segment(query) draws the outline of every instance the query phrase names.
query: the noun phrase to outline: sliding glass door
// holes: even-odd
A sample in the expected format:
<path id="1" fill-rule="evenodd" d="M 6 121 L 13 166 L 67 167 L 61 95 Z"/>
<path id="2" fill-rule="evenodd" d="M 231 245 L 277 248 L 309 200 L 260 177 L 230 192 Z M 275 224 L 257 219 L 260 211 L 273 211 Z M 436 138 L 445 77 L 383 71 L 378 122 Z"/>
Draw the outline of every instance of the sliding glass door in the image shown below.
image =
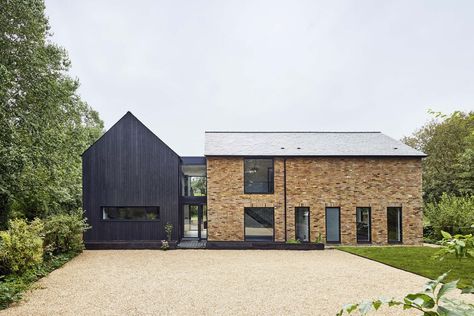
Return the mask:
<path id="1" fill-rule="evenodd" d="M 327 207 L 326 210 L 326 242 L 331 243 L 340 243 L 340 208 L 338 207 Z"/>

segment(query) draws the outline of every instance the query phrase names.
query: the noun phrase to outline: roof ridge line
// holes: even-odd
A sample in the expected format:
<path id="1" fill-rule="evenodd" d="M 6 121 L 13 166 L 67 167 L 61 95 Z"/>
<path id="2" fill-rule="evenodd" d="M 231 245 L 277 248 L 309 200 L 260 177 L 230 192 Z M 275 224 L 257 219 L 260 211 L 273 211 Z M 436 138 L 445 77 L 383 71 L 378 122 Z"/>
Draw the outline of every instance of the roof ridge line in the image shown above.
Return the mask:
<path id="1" fill-rule="evenodd" d="M 205 133 L 235 133 L 233 134 L 240 133 L 244 134 L 257 133 L 265 133 L 269 134 L 284 133 L 304 133 L 308 134 L 313 133 L 323 133 L 330 134 L 328 133 L 344 134 L 348 134 L 352 133 L 356 134 L 367 133 L 383 133 L 380 131 L 205 131 Z"/>

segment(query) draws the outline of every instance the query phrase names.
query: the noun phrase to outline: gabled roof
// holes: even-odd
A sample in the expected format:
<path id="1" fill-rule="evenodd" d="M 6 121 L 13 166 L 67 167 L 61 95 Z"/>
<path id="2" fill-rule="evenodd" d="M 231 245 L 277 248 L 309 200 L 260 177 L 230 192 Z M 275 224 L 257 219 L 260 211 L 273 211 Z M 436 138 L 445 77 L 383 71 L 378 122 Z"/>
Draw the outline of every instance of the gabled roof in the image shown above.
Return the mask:
<path id="1" fill-rule="evenodd" d="M 384 156 L 388 157 L 392 156 L 425 157 L 425 154 L 379 132 L 233 132 L 207 131 L 205 135 L 205 156 L 212 156 Z"/>
<path id="2" fill-rule="evenodd" d="M 92 148 L 96 146 L 104 137 L 107 137 L 108 133 L 114 129 L 122 123 L 127 120 L 132 120 L 138 122 L 138 124 L 148 132 L 152 134 L 156 139 L 159 142 L 164 146 L 166 147 L 177 156 L 179 157 L 179 155 L 170 147 L 165 143 L 144 124 L 134 115 L 129 111 L 127 111 L 127 113 L 123 116 L 113 125 L 104 133 L 93 143 L 80 155 L 82 156 Z"/>

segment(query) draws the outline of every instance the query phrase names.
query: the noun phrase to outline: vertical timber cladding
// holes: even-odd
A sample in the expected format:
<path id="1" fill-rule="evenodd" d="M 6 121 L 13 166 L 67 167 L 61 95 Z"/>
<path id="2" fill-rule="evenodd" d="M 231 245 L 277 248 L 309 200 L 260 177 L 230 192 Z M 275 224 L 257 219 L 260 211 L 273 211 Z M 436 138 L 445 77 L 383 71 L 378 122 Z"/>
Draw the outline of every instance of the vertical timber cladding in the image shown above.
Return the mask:
<path id="1" fill-rule="evenodd" d="M 274 229 L 275 241 L 285 241 L 284 219 L 283 158 L 274 158 L 274 194 L 244 194 L 244 159 L 241 157 L 207 157 L 207 171 L 208 193 L 207 201 L 208 213 L 208 241 L 244 241 L 244 207 L 274 207 Z"/>
<path id="2" fill-rule="evenodd" d="M 387 244 L 387 232 L 386 209 L 389 206 L 402 206 L 403 244 L 422 244 L 422 230 L 421 159 L 392 157 L 383 158 L 289 157 L 286 164 L 287 198 L 287 239 L 295 239 L 295 207 L 302 206 L 310 207 L 310 235 L 313 242 L 320 233 L 325 236 L 325 207 L 333 206 L 340 207 L 341 217 L 341 243 L 346 244 L 356 244 L 356 206 L 371 206 L 372 226 L 372 241 L 376 244 Z M 208 193 L 209 241 L 244 241 L 244 207 L 275 207 L 275 241 L 285 241 L 283 173 L 283 158 L 275 158 L 275 194 L 243 194 L 243 157 L 207 157 Z"/>
<path id="3" fill-rule="evenodd" d="M 178 220 L 179 208 L 179 173 L 180 157 L 147 128 L 134 116 L 129 111 L 95 143 L 85 151 L 82 157 L 83 163 L 83 205 L 87 219 L 92 228 L 83 235 L 87 247 L 88 243 L 93 243 L 121 241 L 158 241 L 165 238 L 164 225 L 168 222 L 172 223 L 174 227 L 172 239 L 177 239 L 180 225 Z M 106 221 L 102 219 L 102 206 L 159 206 L 160 220 L 155 221 L 139 220 Z"/>

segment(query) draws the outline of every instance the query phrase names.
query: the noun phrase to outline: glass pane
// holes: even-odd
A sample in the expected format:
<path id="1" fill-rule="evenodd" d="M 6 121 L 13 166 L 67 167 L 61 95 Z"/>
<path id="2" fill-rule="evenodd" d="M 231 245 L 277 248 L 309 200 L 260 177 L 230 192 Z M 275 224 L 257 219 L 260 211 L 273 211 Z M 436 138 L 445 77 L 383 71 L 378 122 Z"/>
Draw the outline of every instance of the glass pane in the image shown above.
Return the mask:
<path id="1" fill-rule="evenodd" d="M 189 205 L 185 205 L 183 206 L 184 210 L 183 212 L 184 222 L 184 237 L 188 237 L 187 234 L 190 230 L 190 212 Z"/>
<path id="2" fill-rule="evenodd" d="M 201 238 L 207 238 L 207 206 L 205 205 L 203 205 L 201 226 Z"/>
<path id="3" fill-rule="evenodd" d="M 339 208 L 335 208 L 331 207 L 332 208 L 326 208 L 326 241 L 329 242 L 340 242 L 340 231 L 339 212 L 340 212 Z"/>
<path id="4" fill-rule="evenodd" d="M 206 196 L 207 192 L 207 178 L 203 176 L 184 176 L 184 180 L 183 193 L 184 196 Z"/>
<path id="5" fill-rule="evenodd" d="M 356 210 L 356 215 L 357 237 L 357 241 L 360 242 L 370 242 L 370 208 L 366 207 L 358 207 Z"/>
<path id="6" fill-rule="evenodd" d="M 103 215 L 103 219 L 106 220 L 159 220 L 159 207 L 102 207 Z"/>
<path id="7" fill-rule="evenodd" d="M 273 159 L 245 159 L 244 164 L 244 187 L 245 193 L 273 193 Z"/>
<path id="8" fill-rule="evenodd" d="M 250 241 L 273 241 L 273 208 L 245 208 L 245 216 L 244 220 L 245 224 L 245 240 Z"/>
<path id="9" fill-rule="evenodd" d="M 297 207 L 299 208 L 295 208 L 296 216 L 296 239 L 300 241 L 309 241 L 309 208 L 305 207 Z"/>
<path id="10" fill-rule="evenodd" d="M 387 210 L 387 215 L 388 237 L 388 241 L 391 242 L 401 242 L 401 208 L 399 207 L 389 207 Z"/>
<path id="11" fill-rule="evenodd" d="M 192 231 L 197 231 L 198 229 L 198 205 L 190 205 L 189 208 L 189 230 Z"/>

